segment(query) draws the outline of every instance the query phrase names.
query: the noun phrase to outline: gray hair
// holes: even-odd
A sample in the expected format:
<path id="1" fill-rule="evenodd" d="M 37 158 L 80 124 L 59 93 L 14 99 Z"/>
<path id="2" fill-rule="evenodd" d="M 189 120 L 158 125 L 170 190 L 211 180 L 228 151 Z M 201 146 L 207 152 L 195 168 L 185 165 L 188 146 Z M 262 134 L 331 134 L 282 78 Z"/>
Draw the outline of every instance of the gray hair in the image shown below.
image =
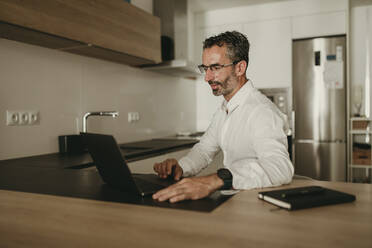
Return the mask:
<path id="1" fill-rule="evenodd" d="M 211 47 L 215 45 L 221 47 L 226 45 L 227 49 L 227 55 L 232 62 L 238 62 L 243 60 L 246 61 L 248 66 L 249 58 L 249 52 L 250 44 L 246 36 L 240 32 L 234 31 L 226 31 L 228 32 L 221 33 L 215 36 L 212 36 L 206 39 L 203 43 L 203 50 Z"/>

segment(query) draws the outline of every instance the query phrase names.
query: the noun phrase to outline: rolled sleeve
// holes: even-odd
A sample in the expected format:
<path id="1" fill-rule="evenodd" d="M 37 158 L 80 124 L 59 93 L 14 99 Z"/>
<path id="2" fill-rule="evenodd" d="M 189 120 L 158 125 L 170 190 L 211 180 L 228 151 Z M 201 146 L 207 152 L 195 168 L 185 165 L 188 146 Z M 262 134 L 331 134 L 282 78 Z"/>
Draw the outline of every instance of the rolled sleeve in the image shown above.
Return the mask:
<path id="1" fill-rule="evenodd" d="M 218 137 L 216 124 L 218 116 L 217 112 L 214 116 L 213 120 L 211 124 L 205 133 L 201 138 L 199 142 L 195 145 L 187 155 L 179 160 L 179 164 L 183 170 L 183 176 L 187 177 L 196 175 L 202 170 L 207 167 L 209 163 L 211 163 L 216 154 L 221 150 L 218 144 Z"/>

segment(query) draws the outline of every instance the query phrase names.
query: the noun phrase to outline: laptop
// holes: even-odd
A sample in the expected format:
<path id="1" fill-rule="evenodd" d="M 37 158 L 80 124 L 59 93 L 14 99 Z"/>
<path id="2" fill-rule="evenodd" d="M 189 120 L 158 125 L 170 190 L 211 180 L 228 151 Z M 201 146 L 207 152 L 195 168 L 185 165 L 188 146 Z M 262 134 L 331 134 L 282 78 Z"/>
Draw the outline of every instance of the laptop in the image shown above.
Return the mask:
<path id="1" fill-rule="evenodd" d="M 176 182 L 172 179 L 160 179 L 156 174 L 132 174 L 114 137 L 110 135 L 87 133 L 81 133 L 84 142 L 103 181 L 112 187 L 113 187 L 122 191 L 134 193 L 143 196 L 151 195 L 159 190 L 169 186 Z"/>

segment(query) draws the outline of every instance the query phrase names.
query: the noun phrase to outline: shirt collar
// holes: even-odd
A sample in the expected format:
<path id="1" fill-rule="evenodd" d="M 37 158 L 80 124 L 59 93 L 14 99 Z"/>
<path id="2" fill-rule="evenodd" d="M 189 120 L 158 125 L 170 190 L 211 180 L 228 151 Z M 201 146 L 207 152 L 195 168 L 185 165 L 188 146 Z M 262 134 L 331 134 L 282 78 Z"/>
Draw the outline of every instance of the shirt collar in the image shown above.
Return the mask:
<path id="1" fill-rule="evenodd" d="M 221 108 L 226 112 L 230 113 L 236 109 L 246 98 L 248 94 L 253 88 L 253 86 L 250 80 L 248 78 L 248 80 L 235 94 L 228 102 L 225 99 L 222 103 L 222 104 Z"/>

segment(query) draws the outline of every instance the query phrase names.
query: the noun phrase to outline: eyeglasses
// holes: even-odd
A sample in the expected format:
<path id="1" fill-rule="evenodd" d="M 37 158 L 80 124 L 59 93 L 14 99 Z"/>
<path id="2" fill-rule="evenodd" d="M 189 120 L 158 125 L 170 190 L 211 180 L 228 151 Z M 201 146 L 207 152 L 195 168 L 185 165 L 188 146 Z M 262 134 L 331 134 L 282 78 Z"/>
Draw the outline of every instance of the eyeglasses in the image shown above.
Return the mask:
<path id="1" fill-rule="evenodd" d="M 215 72 L 225 67 L 226 67 L 237 64 L 240 61 L 235 61 L 235 62 L 228 64 L 222 64 L 224 65 L 218 64 L 213 64 L 209 66 L 204 65 L 202 64 L 203 65 L 198 65 L 198 67 L 199 71 L 203 74 L 207 72 L 208 68 L 209 69 L 213 72 Z"/>

